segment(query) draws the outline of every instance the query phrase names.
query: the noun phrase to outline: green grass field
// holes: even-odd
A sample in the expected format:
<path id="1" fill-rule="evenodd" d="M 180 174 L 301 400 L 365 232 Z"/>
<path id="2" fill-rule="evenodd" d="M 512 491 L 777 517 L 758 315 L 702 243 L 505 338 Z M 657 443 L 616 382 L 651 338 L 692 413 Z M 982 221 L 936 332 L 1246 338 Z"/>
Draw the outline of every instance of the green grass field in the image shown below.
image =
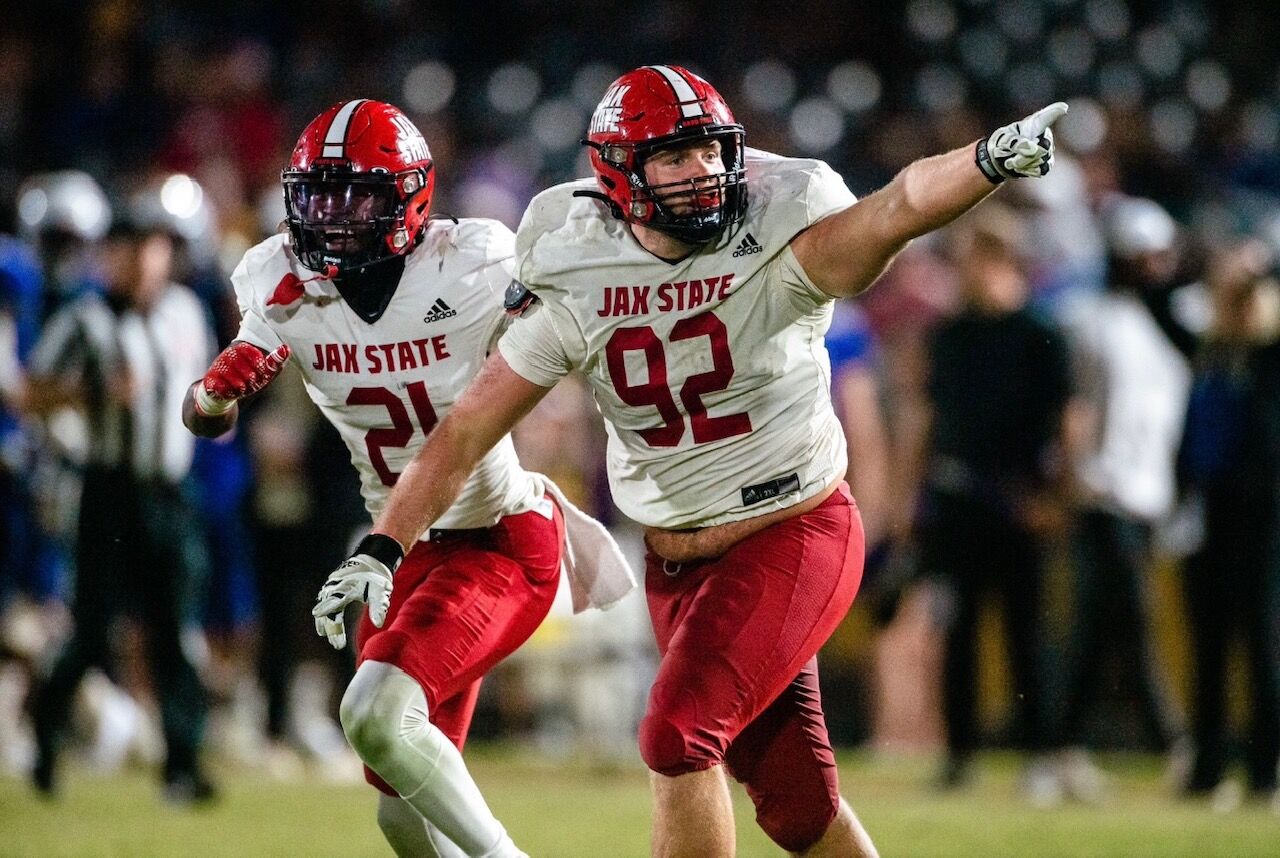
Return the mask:
<path id="1" fill-rule="evenodd" d="M 1229 815 L 1214 815 L 1204 804 L 1173 801 L 1161 787 L 1158 761 L 1147 758 L 1108 758 L 1105 763 L 1115 779 L 1111 802 L 1104 808 L 1070 806 L 1050 811 L 1031 810 L 1017 795 L 1017 762 L 1000 754 L 982 758 L 975 783 L 964 791 L 940 797 L 926 788 L 932 764 L 919 758 L 899 761 L 858 755 L 841 757 L 843 787 L 885 856 L 1280 856 L 1280 819 L 1265 807 L 1248 804 Z M 243 771 L 219 770 L 224 799 L 203 812 L 179 810 L 159 803 L 154 779 L 141 772 L 103 779 L 84 772 L 70 771 L 60 803 L 36 800 L 21 780 L 0 778 L 0 856 L 343 856 L 388 855 L 373 818 L 374 793 L 361 785 L 284 784 Z M 537 858 L 619 858 L 647 856 L 648 797 L 646 775 L 637 767 L 607 773 L 507 749 L 477 746 L 468 751 L 477 779 L 518 843 Z M 781 855 L 754 826 L 748 801 L 737 791 L 739 856 Z"/>

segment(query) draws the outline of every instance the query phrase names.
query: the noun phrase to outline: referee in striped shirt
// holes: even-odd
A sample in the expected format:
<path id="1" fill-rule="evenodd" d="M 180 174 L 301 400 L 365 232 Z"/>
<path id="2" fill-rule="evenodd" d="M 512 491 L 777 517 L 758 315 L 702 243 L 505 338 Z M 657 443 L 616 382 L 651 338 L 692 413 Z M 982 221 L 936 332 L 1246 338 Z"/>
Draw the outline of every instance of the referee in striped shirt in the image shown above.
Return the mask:
<path id="1" fill-rule="evenodd" d="M 36 692 L 33 708 L 39 756 L 32 777 L 40 792 L 54 792 L 57 751 L 76 691 L 86 670 L 96 666 L 113 676 L 113 624 L 125 612 L 134 612 L 144 632 L 152 682 L 159 702 L 167 748 L 164 776 L 166 798 L 181 804 L 212 799 L 213 789 L 201 771 L 198 756 L 206 714 L 206 695 L 192 660 L 192 634 L 208 564 L 187 488 L 195 441 L 181 424 L 181 400 L 191 378 L 200 377 L 212 356 L 212 337 L 203 307 L 189 289 L 170 281 L 175 240 L 165 231 L 124 220 L 114 225 L 99 250 L 106 290 L 74 300 L 51 318 L 32 356 L 27 411 L 44 415 L 68 406 L 80 411 L 87 426 L 87 453 L 78 521 L 73 606 L 74 631 L 45 682 Z"/>

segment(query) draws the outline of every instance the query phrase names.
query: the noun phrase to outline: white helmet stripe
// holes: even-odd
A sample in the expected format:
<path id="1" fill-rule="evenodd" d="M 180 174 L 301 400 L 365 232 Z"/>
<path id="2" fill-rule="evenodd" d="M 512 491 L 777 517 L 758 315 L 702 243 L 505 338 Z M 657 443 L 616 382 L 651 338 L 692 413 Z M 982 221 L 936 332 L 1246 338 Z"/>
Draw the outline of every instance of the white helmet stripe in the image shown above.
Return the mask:
<path id="1" fill-rule="evenodd" d="M 329 158 L 340 158 L 345 156 L 345 139 L 351 118 L 355 110 L 367 100 L 361 99 L 347 102 L 336 114 L 330 125 L 325 137 L 322 157 Z"/>
<path id="2" fill-rule="evenodd" d="M 668 66 L 662 65 L 656 65 L 647 67 L 660 73 L 673 88 L 685 119 L 705 115 L 700 100 L 690 84 L 683 76 Z"/>

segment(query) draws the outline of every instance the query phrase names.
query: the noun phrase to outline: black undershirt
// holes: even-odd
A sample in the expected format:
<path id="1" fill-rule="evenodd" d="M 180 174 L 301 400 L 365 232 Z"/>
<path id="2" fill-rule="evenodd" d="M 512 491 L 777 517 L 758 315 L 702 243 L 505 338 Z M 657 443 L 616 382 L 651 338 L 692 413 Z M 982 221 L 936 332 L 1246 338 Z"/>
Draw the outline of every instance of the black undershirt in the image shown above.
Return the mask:
<path id="1" fill-rule="evenodd" d="M 385 311 L 394 295 L 404 271 L 408 255 L 398 255 L 385 260 L 374 263 L 356 271 L 336 277 L 333 282 L 342 298 L 361 319 L 368 323 L 375 323 Z"/>

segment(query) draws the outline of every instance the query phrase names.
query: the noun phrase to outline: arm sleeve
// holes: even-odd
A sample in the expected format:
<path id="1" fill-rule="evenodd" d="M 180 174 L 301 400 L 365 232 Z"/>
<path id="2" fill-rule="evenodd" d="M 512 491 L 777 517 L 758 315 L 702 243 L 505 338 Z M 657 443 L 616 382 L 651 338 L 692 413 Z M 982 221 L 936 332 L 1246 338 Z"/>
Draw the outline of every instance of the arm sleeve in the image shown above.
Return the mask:
<path id="1" fill-rule="evenodd" d="M 498 342 L 498 350 L 516 373 L 532 383 L 551 388 L 576 367 L 560 333 L 566 320 L 553 318 L 558 312 L 554 305 L 539 300 L 530 305 L 523 314 L 514 320 Z"/>
<path id="2" fill-rule="evenodd" d="M 247 255 L 237 266 L 231 277 L 241 318 L 241 323 L 235 340 L 248 342 L 269 353 L 283 345 L 283 341 L 271 326 L 265 316 L 259 299 L 255 294 L 247 263 Z"/>

